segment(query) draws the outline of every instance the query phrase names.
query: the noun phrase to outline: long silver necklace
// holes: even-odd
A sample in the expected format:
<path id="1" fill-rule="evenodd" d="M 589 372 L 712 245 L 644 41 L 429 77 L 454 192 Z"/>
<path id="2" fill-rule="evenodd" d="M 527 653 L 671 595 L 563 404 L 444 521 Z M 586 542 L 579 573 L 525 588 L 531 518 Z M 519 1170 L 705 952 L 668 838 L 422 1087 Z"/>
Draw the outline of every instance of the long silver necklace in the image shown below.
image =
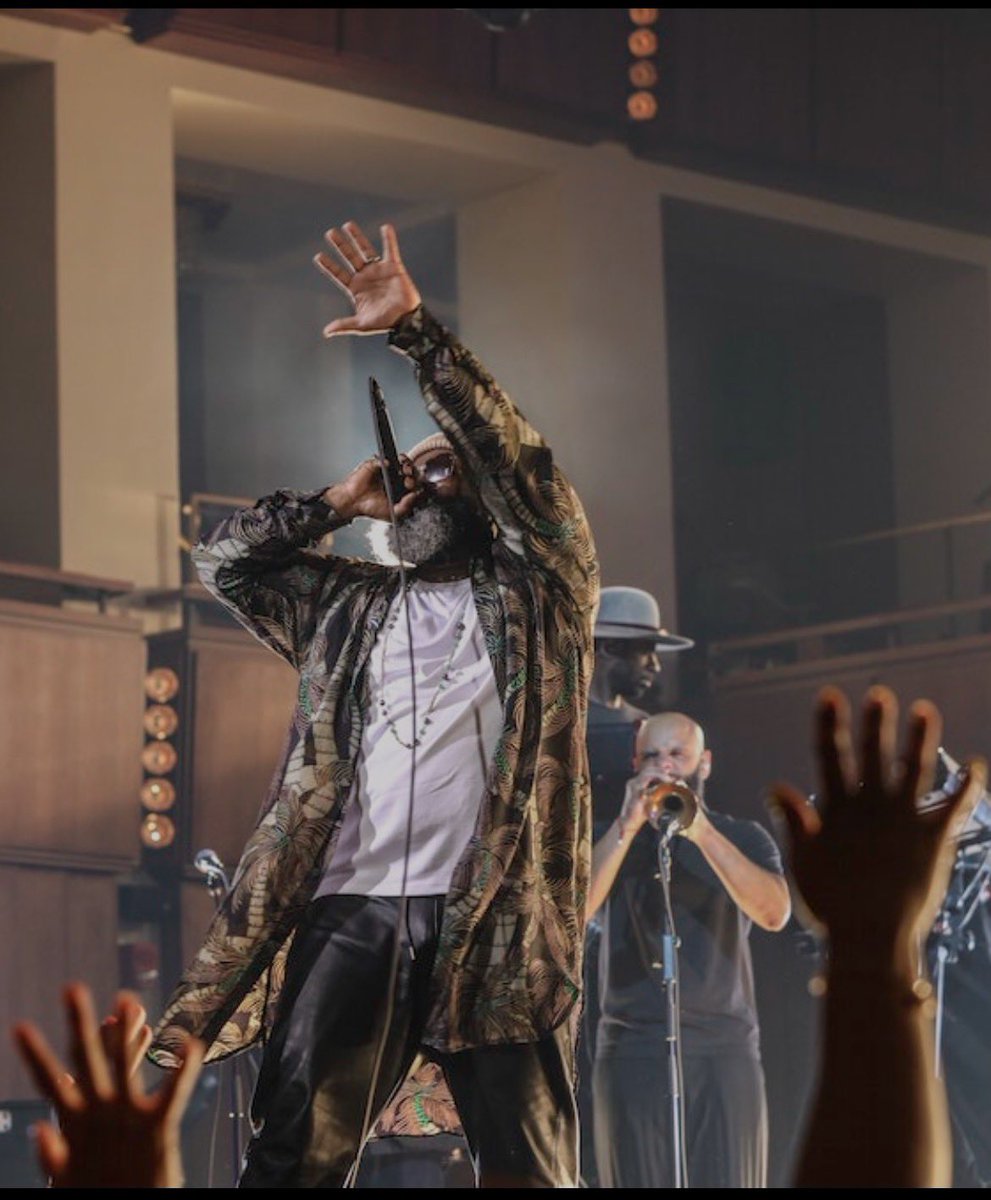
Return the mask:
<path id="1" fill-rule="evenodd" d="M 410 744 L 400 734 L 391 713 L 386 696 L 386 663 L 389 638 L 407 601 L 412 582 L 401 595 L 394 612 L 386 624 L 382 640 L 379 707 L 390 731 L 397 742 L 406 749 L 415 749 L 421 747 L 428 727 L 432 722 L 432 715 L 442 694 L 459 672 L 452 667 L 462 642 L 467 626 L 466 618 L 468 605 L 472 598 L 470 589 L 466 596 L 461 615 L 455 627 L 452 647 L 441 674 L 441 678 L 421 721 L 419 730 Z"/>

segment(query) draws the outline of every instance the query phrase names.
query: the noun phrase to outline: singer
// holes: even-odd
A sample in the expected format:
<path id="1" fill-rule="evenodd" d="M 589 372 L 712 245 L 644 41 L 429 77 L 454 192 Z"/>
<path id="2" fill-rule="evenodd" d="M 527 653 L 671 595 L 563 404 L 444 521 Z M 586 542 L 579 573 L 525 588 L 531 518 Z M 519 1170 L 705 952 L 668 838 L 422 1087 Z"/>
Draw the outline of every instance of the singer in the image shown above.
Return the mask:
<path id="1" fill-rule="evenodd" d="M 341 482 L 311 493 L 279 492 L 226 519 L 193 553 L 203 583 L 248 629 L 299 671 L 299 697 L 283 759 L 226 899 L 166 1010 L 150 1054 L 168 1067 L 184 1031 L 206 1040 L 213 1061 L 264 1040 L 265 1051 L 252 1111 L 256 1132 L 247 1152 L 241 1187 L 341 1187 L 374 1121 L 423 1054 L 440 1065 L 456 1103 L 482 1186 L 575 1186 L 577 1125 L 573 1095 L 573 1030 L 580 989 L 590 825 L 585 727 L 599 573 L 581 504 L 541 438 L 470 352 L 424 309 L 390 226 L 384 226 L 381 256 L 357 224 L 331 229 L 315 265 L 346 294 L 355 311 L 326 328 L 326 336 L 381 334 L 412 361 L 428 411 L 440 428 L 401 463 L 408 490 L 396 506 L 400 552 L 410 566 L 406 590 L 396 565 L 313 555 L 312 542 L 358 515 L 389 519 L 379 463 L 364 462 Z"/>
<path id="2" fill-rule="evenodd" d="M 638 731 L 634 776 L 628 783 L 620 816 L 594 847 L 588 916 L 604 905 L 599 984 L 601 1013 L 597 1031 L 593 1084 L 596 1159 L 601 1187 L 664 1188 L 672 1185 L 670 1102 L 667 1089 L 666 1008 L 660 973 L 663 893 L 658 879 L 657 832 L 648 819 L 652 810 L 651 784 L 682 780 L 700 801 L 691 822 L 681 827 L 682 818 L 663 816 L 680 824 L 672 846 L 672 903 L 678 940 L 688 1182 L 692 1188 L 766 1187 L 767 1120 L 748 936 L 753 921 L 770 932 L 782 929 L 790 917 L 790 901 L 776 845 L 760 825 L 711 810 L 703 798 L 714 761 L 700 726 L 684 714 L 668 713 L 649 718 Z"/>

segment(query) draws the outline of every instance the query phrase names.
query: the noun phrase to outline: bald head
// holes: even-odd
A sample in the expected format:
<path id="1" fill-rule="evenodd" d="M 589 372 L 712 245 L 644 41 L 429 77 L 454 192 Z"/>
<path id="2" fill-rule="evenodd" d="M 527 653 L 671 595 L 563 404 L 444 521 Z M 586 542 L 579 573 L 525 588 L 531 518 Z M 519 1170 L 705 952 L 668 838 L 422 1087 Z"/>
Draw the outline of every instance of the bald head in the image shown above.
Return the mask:
<path id="1" fill-rule="evenodd" d="M 668 712 L 648 718 L 640 727 L 637 738 L 636 763 L 638 770 L 648 770 L 664 777 L 684 780 L 697 791 L 711 771 L 712 755 L 706 748 L 704 731 L 696 721 L 682 713 Z"/>

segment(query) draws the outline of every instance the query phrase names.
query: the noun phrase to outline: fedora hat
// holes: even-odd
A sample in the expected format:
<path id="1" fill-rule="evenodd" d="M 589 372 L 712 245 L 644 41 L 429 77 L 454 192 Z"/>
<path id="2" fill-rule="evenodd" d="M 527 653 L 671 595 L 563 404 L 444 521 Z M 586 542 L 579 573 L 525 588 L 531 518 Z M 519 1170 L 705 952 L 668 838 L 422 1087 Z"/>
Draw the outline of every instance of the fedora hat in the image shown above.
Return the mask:
<path id="1" fill-rule="evenodd" d="M 661 626 L 661 617 L 658 604 L 654 597 L 644 590 L 631 587 L 616 586 L 603 588 L 600 594 L 600 604 L 594 628 L 594 638 L 599 639 L 626 639 L 642 641 L 653 640 L 657 650 L 674 652 L 688 649 L 694 646 L 693 640 L 670 633 Z"/>

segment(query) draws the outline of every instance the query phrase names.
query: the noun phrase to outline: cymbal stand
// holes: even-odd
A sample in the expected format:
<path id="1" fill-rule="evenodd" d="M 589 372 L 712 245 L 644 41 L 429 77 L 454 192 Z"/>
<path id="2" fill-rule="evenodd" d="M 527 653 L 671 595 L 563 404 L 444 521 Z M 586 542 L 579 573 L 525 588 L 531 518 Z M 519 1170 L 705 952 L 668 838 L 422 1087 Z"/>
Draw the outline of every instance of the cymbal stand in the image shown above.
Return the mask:
<path id="1" fill-rule="evenodd" d="M 943 1037 L 945 1017 L 946 966 L 958 961 L 961 954 L 975 949 L 974 933 L 969 927 L 980 905 L 985 902 L 991 889 L 991 847 L 988 847 L 971 879 L 964 884 L 957 895 L 952 882 L 943 906 L 934 925 L 931 946 L 935 960 L 934 975 L 936 1003 L 935 1030 L 935 1070 L 937 1078 L 943 1078 Z M 961 875 L 969 864 L 964 856 L 958 854 L 953 870 L 954 876 Z"/>

